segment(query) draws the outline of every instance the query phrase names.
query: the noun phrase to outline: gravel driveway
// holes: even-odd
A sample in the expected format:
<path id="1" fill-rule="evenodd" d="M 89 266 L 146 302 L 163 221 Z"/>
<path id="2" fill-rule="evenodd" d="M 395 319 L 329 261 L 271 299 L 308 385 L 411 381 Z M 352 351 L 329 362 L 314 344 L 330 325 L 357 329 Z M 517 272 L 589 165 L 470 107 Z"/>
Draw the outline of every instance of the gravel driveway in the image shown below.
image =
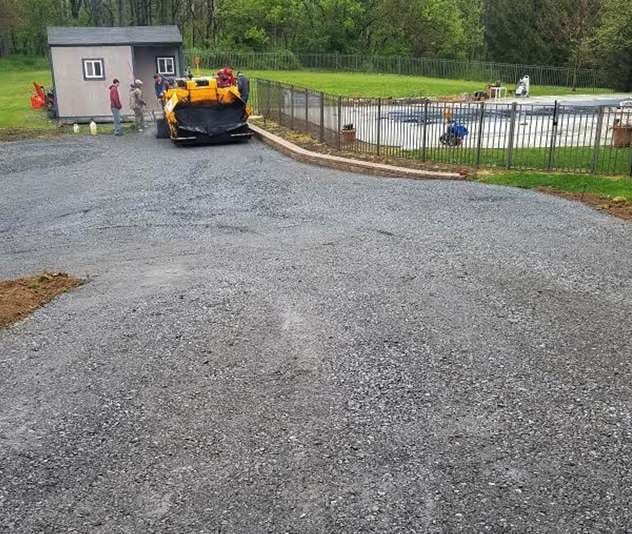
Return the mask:
<path id="1" fill-rule="evenodd" d="M 303 532 L 629 531 L 632 524 L 632 226 L 575 203 L 526 191 L 465 183 L 374 178 L 298 164 L 258 144 L 181 149 L 147 135 L 0 144 L 0 279 L 45 270 L 65 270 L 90 280 L 0 335 L 0 532 Z"/>

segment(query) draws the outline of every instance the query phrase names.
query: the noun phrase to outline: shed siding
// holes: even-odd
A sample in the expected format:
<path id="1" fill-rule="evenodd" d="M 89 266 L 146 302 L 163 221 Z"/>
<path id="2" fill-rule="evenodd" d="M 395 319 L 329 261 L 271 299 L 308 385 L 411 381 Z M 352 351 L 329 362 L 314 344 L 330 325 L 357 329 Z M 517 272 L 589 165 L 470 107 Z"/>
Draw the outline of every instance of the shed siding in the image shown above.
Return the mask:
<path id="1" fill-rule="evenodd" d="M 135 76 L 143 82 L 143 94 L 149 110 L 158 110 L 159 106 L 155 95 L 154 82 L 153 77 L 156 72 L 156 57 L 169 56 L 175 57 L 176 75 L 178 76 L 182 75 L 182 67 L 179 60 L 179 46 L 134 46 L 133 51 Z"/>
<path id="2" fill-rule="evenodd" d="M 120 82 L 119 91 L 124 114 L 130 114 L 127 91 L 134 78 L 133 69 L 132 50 L 130 46 L 100 46 L 60 47 L 52 46 L 50 50 L 52 63 L 54 72 L 55 88 L 59 118 L 79 117 L 88 118 L 110 117 L 111 113 L 109 102 L 108 90 L 113 78 L 118 78 Z M 104 62 L 105 80 L 84 80 L 82 58 L 102 58 Z"/>

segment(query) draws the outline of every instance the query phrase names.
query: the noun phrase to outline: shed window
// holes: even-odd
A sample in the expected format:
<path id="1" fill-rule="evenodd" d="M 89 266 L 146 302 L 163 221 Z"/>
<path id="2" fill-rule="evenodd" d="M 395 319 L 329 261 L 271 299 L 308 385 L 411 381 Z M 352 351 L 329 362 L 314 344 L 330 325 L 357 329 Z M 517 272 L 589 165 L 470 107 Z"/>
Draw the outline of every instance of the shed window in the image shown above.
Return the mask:
<path id="1" fill-rule="evenodd" d="M 89 80 L 105 80 L 105 74 L 104 70 L 103 59 L 83 59 L 83 69 L 84 79 Z"/>
<path id="2" fill-rule="evenodd" d="M 156 60 L 157 68 L 157 72 L 162 75 L 170 75 L 174 76 L 176 74 L 175 69 L 175 56 L 167 56 L 165 57 L 157 57 Z"/>

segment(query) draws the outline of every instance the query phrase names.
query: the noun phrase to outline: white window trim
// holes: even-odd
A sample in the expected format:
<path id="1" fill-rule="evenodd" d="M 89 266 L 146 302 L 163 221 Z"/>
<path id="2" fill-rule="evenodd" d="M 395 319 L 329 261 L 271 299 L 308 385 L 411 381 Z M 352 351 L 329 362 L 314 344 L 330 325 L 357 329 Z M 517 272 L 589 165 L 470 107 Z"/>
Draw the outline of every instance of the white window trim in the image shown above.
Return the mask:
<path id="1" fill-rule="evenodd" d="M 104 60 L 101 58 L 83 58 L 82 61 L 83 74 L 84 80 L 104 80 L 105 78 Z M 101 74 L 99 75 L 94 75 L 95 70 L 94 65 L 99 63 Z M 92 74 L 88 74 L 88 65 L 92 65 Z"/>
<path id="2" fill-rule="evenodd" d="M 175 56 L 157 56 L 156 59 L 156 63 L 157 73 L 161 75 L 168 75 L 175 76 L 176 74 Z M 167 65 L 167 61 L 171 62 L 171 71 L 165 70 L 161 70 L 160 65 L 161 61 L 165 63 L 165 68 Z"/>

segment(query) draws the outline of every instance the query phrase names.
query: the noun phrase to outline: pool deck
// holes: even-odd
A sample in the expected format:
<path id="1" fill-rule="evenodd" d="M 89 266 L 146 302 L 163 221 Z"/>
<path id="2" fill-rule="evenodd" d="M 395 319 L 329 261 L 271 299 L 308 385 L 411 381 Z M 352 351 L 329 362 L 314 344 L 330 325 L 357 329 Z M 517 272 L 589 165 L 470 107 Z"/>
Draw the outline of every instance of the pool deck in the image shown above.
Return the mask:
<path id="1" fill-rule="evenodd" d="M 541 96 L 522 98 L 513 96 L 495 100 L 489 100 L 490 103 L 501 103 L 510 104 L 514 102 L 521 104 L 533 104 L 552 105 L 556 101 L 560 104 L 567 106 L 587 107 L 608 106 L 618 107 L 622 101 L 628 100 L 632 100 L 632 94 L 628 93 L 618 93 L 614 94 L 582 94 L 558 96 Z"/>

